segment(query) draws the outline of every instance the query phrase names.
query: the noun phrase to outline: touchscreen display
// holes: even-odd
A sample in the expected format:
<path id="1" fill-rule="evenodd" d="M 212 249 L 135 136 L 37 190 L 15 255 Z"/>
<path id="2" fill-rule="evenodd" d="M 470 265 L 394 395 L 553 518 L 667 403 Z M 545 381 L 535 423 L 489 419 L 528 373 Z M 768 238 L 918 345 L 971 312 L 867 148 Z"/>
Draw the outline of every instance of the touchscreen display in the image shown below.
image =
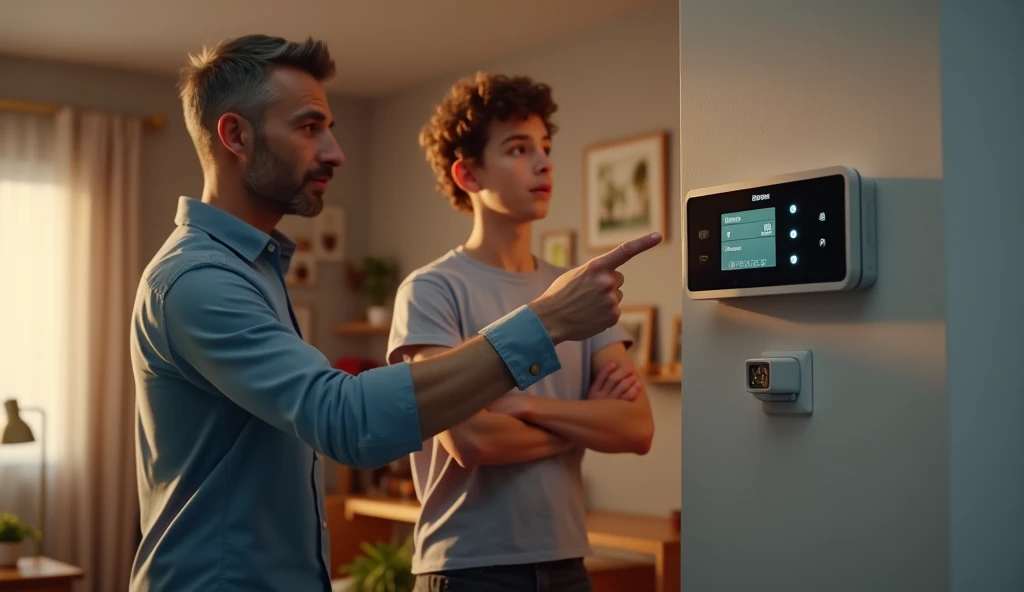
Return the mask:
<path id="1" fill-rule="evenodd" d="M 845 195 L 846 187 L 844 177 L 837 174 L 814 178 L 732 190 L 690 198 L 686 204 L 687 246 L 687 287 L 692 292 L 755 287 L 793 285 L 840 281 L 846 276 L 847 259 Z"/>
<path id="2" fill-rule="evenodd" d="M 723 271 L 755 268 L 776 267 L 776 250 L 775 233 L 776 225 L 775 207 L 766 208 L 723 214 L 721 218 L 721 242 L 722 246 L 721 267 Z"/>

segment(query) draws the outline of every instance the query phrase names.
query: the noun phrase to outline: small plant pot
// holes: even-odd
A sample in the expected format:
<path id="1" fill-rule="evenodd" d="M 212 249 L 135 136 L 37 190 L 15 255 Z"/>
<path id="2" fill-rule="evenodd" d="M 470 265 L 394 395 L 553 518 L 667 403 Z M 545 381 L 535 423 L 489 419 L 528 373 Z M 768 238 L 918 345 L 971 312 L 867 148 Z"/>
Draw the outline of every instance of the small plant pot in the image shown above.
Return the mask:
<path id="1" fill-rule="evenodd" d="M 0 542 L 0 568 L 4 568 L 15 567 L 22 554 L 23 542 Z"/>
<path id="2" fill-rule="evenodd" d="M 391 319 L 391 312 L 389 308 L 385 306 L 375 306 L 377 305 L 368 307 L 367 312 L 367 319 L 369 324 L 373 326 L 385 326 L 390 325 Z"/>

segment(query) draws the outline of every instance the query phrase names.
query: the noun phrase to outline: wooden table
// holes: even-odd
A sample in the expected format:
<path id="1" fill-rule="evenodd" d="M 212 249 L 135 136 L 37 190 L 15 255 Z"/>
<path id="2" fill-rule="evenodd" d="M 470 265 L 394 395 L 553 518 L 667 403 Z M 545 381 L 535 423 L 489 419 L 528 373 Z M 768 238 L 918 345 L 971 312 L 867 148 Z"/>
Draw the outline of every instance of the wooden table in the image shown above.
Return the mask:
<path id="1" fill-rule="evenodd" d="M 44 556 L 20 557 L 16 568 L 0 568 L 0 592 L 72 592 L 74 582 L 85 577 L 82 569 L 55 560 Z"/>
<path id="2" fill-rule="evenodd" d="M 600 511 L 592 511 L 587 513 L 588 536 L 592 546 L 634 552 L 653 556 L 655 563 L 657 592 L 679 592 L 681 576 L 680 569 L 680 535 L 673 530 L 670 519 Z M 415 523 L 420 511 L 420 503 L 414 500 L 407 501 L 359 496 L 349 496 L 344 499 L 344 510 L 346 519 L 351 520 L 361 517 Z"/>

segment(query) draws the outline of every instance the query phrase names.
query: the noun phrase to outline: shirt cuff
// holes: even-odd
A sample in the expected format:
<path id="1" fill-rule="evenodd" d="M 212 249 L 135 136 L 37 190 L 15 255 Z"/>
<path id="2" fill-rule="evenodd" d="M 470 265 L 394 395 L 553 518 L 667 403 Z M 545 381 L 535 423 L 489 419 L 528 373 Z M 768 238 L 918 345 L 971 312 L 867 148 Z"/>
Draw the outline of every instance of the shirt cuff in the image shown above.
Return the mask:
<path id="1" fill-rule="evenodd" d="M 413 452 L 421 450 L 423 440 L 420 428 L 420 418 L 409 363 L 378 368 L 358 375 L 364 395 L 366 419 L 369 423 L 369 429 L 362 430 L 359 446 L 365 464 L 369 466 L 379 466 Z"/>
<path id="2" fill-rule="evenodd" d="M 523 390 L 561 368 L 555 347 L 545 327 L 532 309 L 525 305 L 479 331 L 491 343 L 510 371 L 519 389 Z"/>

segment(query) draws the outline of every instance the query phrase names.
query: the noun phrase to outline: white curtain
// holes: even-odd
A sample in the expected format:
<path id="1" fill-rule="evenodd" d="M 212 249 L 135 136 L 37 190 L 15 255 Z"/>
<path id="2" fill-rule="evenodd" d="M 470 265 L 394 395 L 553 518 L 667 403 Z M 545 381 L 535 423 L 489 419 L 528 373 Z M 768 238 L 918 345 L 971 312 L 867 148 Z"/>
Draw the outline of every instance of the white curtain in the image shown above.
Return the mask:
<path id="1" fill-rule="evenodd" d="M 133 444 L 134 391 L 128 352 L 128 327 L 136 285 L 141 272 L 139 256 L 139 198 L 142 122 L 137 118 L 64 110 L 55 117 L 3 114 L 0 120 L 0 256 L 13 272 L 0 271 L 0 348 L 0 398 L 17 398 L 20 406 L 36 406 L 46 411 L 47 488 L 43 554 L 80 566 L 86 573 L 85 591 L 125 590 L 136 543 L 137 515 Z M 39 486 L 38 443 L 0 447 L 0 512 L 5 505 L 35 523 Z M 23 418 L 35 428 L 33 413 L 25 412 Z"/>

